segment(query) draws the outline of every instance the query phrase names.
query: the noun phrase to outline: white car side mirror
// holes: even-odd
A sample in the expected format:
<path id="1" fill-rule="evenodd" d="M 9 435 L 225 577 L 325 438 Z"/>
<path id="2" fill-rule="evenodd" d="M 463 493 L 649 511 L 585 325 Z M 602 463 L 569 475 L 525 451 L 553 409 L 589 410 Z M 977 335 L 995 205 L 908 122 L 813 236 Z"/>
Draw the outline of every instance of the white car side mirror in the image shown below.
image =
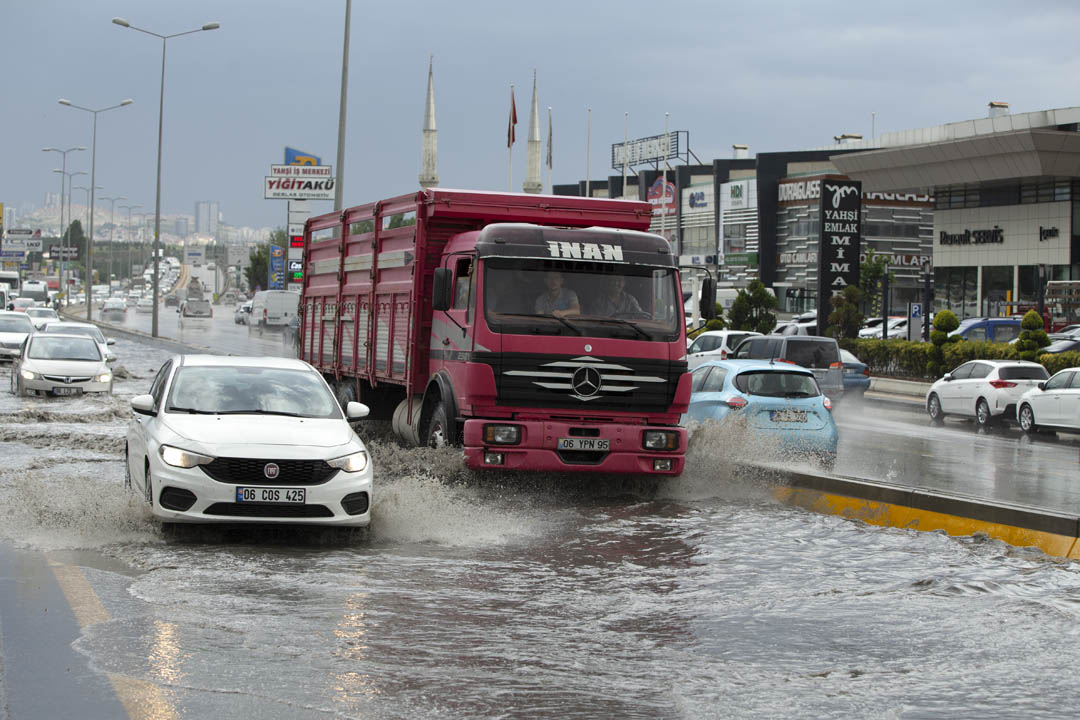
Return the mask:
<path id="1" fill-rule="evenodd" d="M 131 400 L 131 405 L 134 412 L 145 415 L 154 415 L 154 399 L 152 395 L 148 394 L 136 396 Z"/>
<path id="2" fill-rule="evenodd" d="M 346 409 L 346 415 L 349 420 L 360 419 L 368 416 L 370 411 L 368 407 L 365 404 L 357 402 L 348 402 Z"/>

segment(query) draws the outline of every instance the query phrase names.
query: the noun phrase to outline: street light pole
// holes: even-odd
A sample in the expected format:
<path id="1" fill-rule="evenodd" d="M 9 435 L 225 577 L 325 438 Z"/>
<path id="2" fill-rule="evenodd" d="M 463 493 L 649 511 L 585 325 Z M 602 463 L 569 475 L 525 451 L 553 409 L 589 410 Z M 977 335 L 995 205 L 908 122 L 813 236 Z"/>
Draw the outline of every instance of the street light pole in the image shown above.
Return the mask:
<path id="1" fill-rule="evenodd" d="M 339 119 L 337 157 L 337 172 L 335 190 L 334 211 L 341 211 L 343 201 L 344 154 L 346 123 L 349 49 L 350 43 L 351 9 L 351 0 L 346 0 L 346 5 L 340 98 L 339 103 Z"/>
<path id="2" fill-rule="evenodd" d="M 153 294 L 152 337 L 158 337 L 159 267 L 160 219 L 161 201 L 161 169 L 163 126 L 163 106 L 165 73 L 166 45 L 168 39 L 203 31 L 218 29 L 221 25 L 216 22 L 207 23 L 197 29 L 169 35 L 163 35 L 134 26 L 123 18 L 115 17 L 111 22 L 122 27 L 131 29 L 162 39 L 162 62 L 159 107 L 159 124 L 158 141 L 154 236 L 153 241 Z"/>
<path id="3" fill-rule="evenodd" d="M 126 200 L 126 196 L 118 196 L 114 197 L 102 197 L 101 199 L 110 202 L 110 222 L 109 245 L 109 277 L 106 279 L 110 281 L 110 292 L 111 290 L 111 277 L 114 263 L 115 253 L 115 248 L 113 245 L 113 236 L 115 216 L 115 203 L 119 200 Z"/>
<path id="4" fill-rule="evenodd" d="M 92 156 L 90 201 L 89 230 L 87 237 L 87 272 L 88 288 L 92 291 L 93 281 L 93 234 L 96 161 L 96 129 L 97 115 L 102 112 L 123 107 L 132 103 L 132 99 L 125 99 L 116 105 L 96 110 L 76 105 L 66 99 L 62 98 L 57 101 L 63 105 L 91 113 L 93 117 L 92 128 Z M 89 290 L 86 297 L 86 313 L 88 322 L 92 321 L 92 304 Z"/>
<path id="5" fill-rule="evenodd" d="M 74 177 L 80 175 L 86 175 L 86 171 L 66 172 L 61 169 L 54 169 L 53 173 L 59 173 L 67 177 L 68 192 L 67 193 L 67 209 L 69 225 L 73 224 L 71 204 L 72 200 L 72 182 Z M 65 254 L 64 248 L 71 246 L 70 226 L 67 231 L 62 231 L 61 236 L 61 255 Z M 61 213 L 63 213 L 64 196 L 62 195 L 60 199 L 61 207 Z"/>
<path id="6" fill-rule="evenodd" d="M 60 270 L 60 281 L 62 285 L 60 289 L 67 305 L 68 295 L 68 289 L 66 285 L 63 285 L 64 279 L 64 270 L 65 266 L 63 232 L 63 212 L 64 182 L 67 175 L 66 170 L 66 153 L 74 151 L 85 151 L 86 147 L 79 146 L 63 150 L 51 147 L 42 148 L 42 152 L 57 152 L 61 154 L 63 159 L 62 163 L 61 188 L 61 193 L 59 198 L 60 220 L 60 235 L 61 247 Z"/>
<path id="7" fill-rule="evenodd" d="M 134 244 L 133 240 L 132 221 L 132 209 L 143 207 L 139 204 L 133 204 L 131 205 L 120 205 L 121 209 L 126 209 L 128 212 L 127 232 L 128 236 L 128 261 L 129 279 L 133 279 L 133 270 L 132 249 Z"/>

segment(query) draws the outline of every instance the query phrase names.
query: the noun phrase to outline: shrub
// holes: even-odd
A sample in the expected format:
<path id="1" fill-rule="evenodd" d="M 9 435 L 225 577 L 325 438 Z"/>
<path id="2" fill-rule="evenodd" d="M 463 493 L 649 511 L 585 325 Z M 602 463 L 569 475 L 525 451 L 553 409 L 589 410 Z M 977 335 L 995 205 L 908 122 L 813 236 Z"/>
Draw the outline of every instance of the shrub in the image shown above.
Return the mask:
<path id="1" fill-rule="evenodd" d="M 1016 344 L 1019 357 L 1024 360 L 1035 361 L 1038 354 L 1038 350 L 1051 344 L 1047 334 L 1043 329 L 1043 318 L 1034 310 L 1029 310 L 1024 316 L 1021 323 L 1022 330 Z"/>
<path id="2" fill-rule="evenodd" d="M 1066 368 L 1073 367 L 1080 367 L 1080 351 L 1070 351 L 1068 352 L 1053 354 L 1043 354 L 1038 357 L 1038 362 L 1044 366 L 1051 375 Z"/>
<path id="3" fill-rule="evenodd" d="M 932 346 L 927 355 L 928 359 L 925 371 L 926 375 L 932 378 L 936 378 L 943 374 L 946 363 L 944 352 L 944 346 L 952 340 L 948 334 L 959 327 L 959 320 L 951 310 L 943 310 L 935 314 L 934 321 L 934 328 L 930 334 Z"/>

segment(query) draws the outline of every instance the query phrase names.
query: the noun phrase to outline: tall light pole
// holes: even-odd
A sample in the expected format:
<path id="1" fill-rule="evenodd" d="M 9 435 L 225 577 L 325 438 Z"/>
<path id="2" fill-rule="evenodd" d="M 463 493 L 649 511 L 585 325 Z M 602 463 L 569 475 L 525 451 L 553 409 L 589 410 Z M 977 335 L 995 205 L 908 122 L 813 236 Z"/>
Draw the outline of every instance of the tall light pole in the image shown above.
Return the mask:
<path id="1" fill-rule="evenodd" d="M 109 279 L 110 282 L 114 263 L 115 253 L 115 249 L 113 245 L 113 235 L 115 220 L 115 203 L 119 200 L 126 200 L 126 196 L 106 197 L 103 196 L 101 199 L 110 202 L 110 221 L 109 244 Z M 111 281 L 110 283 L 110 293 L 111 291 Z"/>
<path id="2" fill-rule="evenodd" d="M 89 231 L 87 235 L 87 258 L 86 262 L 88 279 L 88 288 L 92 290 L 93 282 L 93 235 L 95 184 L 96 160 L 96 129 L 97 117 L 99 113 L 126 106 L 132 103 L 132 99 L 126 99 L 115 105 L 96 110 L 72 104 L 68 99 L 61 98 L 57 101 L 63 105 L 91 113 L 93 117 L 92 128 L 92 153 Z M 88 322 L 92 321 L 92 308 L 91 295 L 88 290 L 86 298 L 86 313 Z"/>
<path id="3" fill-rule="evenodd" d="M 79 175 L 86 175 L 86 171 L 66 172 L 61 169 L 54 169 L 53 173 L 59 173 L 67 177 L 68 192 L 67 195 L 67 203 L 68 221 L 69 225 L 73 223 L 71 206 L 72 184 L 73 178 Z M 70 228 L 61 230 L 61 255 L 66 254 L 65 247 L 70 248 L 72 240 Z M 60 199 L 61 205 L 61 212 L 63 212 L 64 197 L 62 195 Z"/>
<path id="4" fill-rule="evenodd" d="M 64 275 L 63 271 L 64 267 L 63 232 L 63 210 L 64 182 L 66 175 L 66 154 L 75 151 L 85 151 L 86 147 L 78 146 L 65 150 L 61 150 L 57 148 L 49 147 L 42 148 L 42 152 L 57 152 L 61 154 L 63 159 L 62 163 L 61 188 L 61 193 L 59 198 L 60 208 L 60 231 L 61 247 L 60 270 L 60 280 L 62 284 L 64 280 Z M 64 284 L 60 289 L 63 294 L 65 304 L 67 304 L 68 296 L 68 288 Z"/>
<path id="5" fill-rule="evenodd" d="M 142 204 L 133 204 L 131 205 L 120 205 L 120 208 L 128 210 L 128 220 L 127 224 L 128 236 L 128 260 L 129 280 L 133 275 L 133 270 L 132 249 L 134 242 L 133 243 L 132 220 L 132 210 L 136 208 L 141 208 Z"/>
<path id="6" fill-rule="evenodd" d="M 218 29 L 221 25 L 216 22 L 207 23 L 197 29 L 169 35 L 163 35 L 147 30 L 133 26 L 123 18 L 115 17 L 111 22 L 122 27 L 131 29 L 162 39 L 162 63 L 159 108 L 159 125 L 157 163 L 157 171 L 153 257 L 153 294 L 152 337 L 158 337 L 159 269 L 159 252 L 161 196 L 161 168 L 163 125 L 163 107 L 165 72 L 166 46 L 168 39 L 203 31 Z"/>
<path id="7" fill-rule="evenodd" d="M 85 186 L 75 186 L 69 189 L 69 196 L 71 189 L 75 189 L 82 190 L 86 192 L 86 200 L 85 207 L 87 211 L 87 222 L 89 222 L 89 198 L 90 188 Z M 102 186 L 95 186 L 95 190 L 105 189 Z"/>
<path id="8" fill-rule="evenodd" d="M 346 121 L 348 73 L 351 15 L 351 0 L 346 0 L 346 4 L 340 97 L 339 104 L 339 120 L 337 154 L 337 172 L 335 190 L 334 211 L 341 211 L 343 198 L 344 156 Z"/>

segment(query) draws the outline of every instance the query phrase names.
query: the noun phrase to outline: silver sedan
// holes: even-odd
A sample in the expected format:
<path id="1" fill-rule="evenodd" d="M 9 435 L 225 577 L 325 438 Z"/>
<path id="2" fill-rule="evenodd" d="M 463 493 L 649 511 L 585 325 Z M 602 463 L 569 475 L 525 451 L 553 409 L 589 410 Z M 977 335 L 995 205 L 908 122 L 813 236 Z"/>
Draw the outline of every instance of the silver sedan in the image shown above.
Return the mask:
<path id="1" fill-rule="evenodd" d="M 79 395 L 89 392 L 112 393 L 113 376 L 96 342 L 91 338 L 80 335 L 46 334 L 37 333 L 29 336 L 19 352 L 11 373 L 11 391 L 22 397 L 30 393 L 49 396 L 62 396 Z"/>

